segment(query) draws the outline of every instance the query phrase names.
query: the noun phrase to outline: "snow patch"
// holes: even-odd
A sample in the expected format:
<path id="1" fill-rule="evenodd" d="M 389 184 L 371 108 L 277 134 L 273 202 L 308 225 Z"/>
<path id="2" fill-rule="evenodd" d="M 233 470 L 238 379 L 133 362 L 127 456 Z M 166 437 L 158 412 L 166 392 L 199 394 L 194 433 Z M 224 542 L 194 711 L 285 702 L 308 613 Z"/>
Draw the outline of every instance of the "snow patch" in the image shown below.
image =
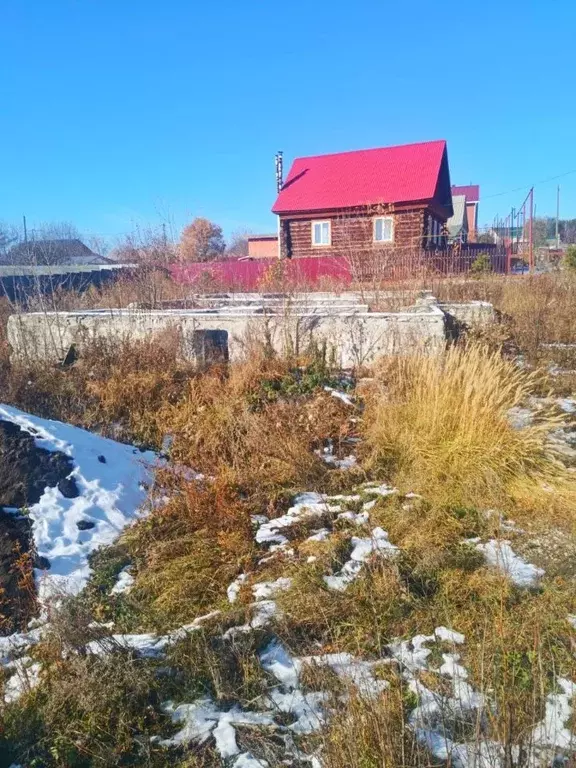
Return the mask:
<path id="1" fill-rule="evenodd" d="M 65 498 L 56 487 L 46 489 L 39 502 L 29 507 L 28 514 L 33 523 L 32 530 L 37 553 L 49 561 L 50 571 L 36 571 L 40 602 L 53 595 L 77 594 L 85 585 L 90 573 L 87 557 L 98 547 L 112 543 L 126 526 L 137 518 L 146 494 L 144 485 L 151 480 L 150 466 L 158 460 L 153 452 L 142 452 L 130 445 L 123 444 L 70 425 L 29 415 L 13 407 L 0 405 L 0 419 L 12 422 L 33 436 L 38 446 L 51 451 L 60 451 L 73 459 L 74 467 L 72 474 L 81 495 L 72 499 Z M 94 528 L 79 531 L 77 522 L 88 520 L 94 523 Z M 105 456 L 105 463 L 98 459 Z"/>
<path id="2" fill-rule="evenodd" d="M 13 672 L 5 683 L 4 688 L 4 700 L 6 704 L 10 704 L 18 700 L 22 695 L 31 691 L 39 684 L 40 680 L 41 664 L 37 662 L 33 662 L 29 656 L 24 656 L 5 665 L 4 669 L 8 672 Z"/>
<path id="3" fill-rule="evenodd" d="M 248 577 L 248 574 L 242 572 L 227 588 L 227 595 L 229 603 L 233 603 L 237 600 L 241 587 L 245 582 Z"/>
<path id="4" fill-rule="evenodd" d="M 324 390 L 330 393 L 332 397 L 339 399 L 344 403 L 349 406 L 354 407 L 355 404 L 351 396 L 341 391 L 335 389 L 325 385 Z"/>
<path id="5" fill-rule="evenodd" d="M 389 542 L 387 533 L 381 527 L 373 528 L 370 538 L 351 537 L 352 551 L 349 559 L 343 566 L 340 572 L 334 575 L 324 576 L 324 581 L 329 589 L 343 592 L 357 578 L 364 564 L 374 553 L 386 557 L 394 556 L 398 552 L 398 548 Z"/>
<path id="6" fill-rule="evenodd" d="M 544 575 L 545 571 L 526 561 L 514 553 L 509 541 L 492 539 L 485 543 L 476 543 L 476 548 L 485 556 L 487 563 L 509 577 L 516 586 L 523 587 L 533 587 L 537 586 L 539 579 Z"/>
<path id="7" fill-rule="evenodd" d="M 118 575 L 117 581 L 112 588 L 110 594 L 119 594 L 129 592 L 134 583 L 134 578 L 129 571 L 130 566 L 127 566 L 122 569 Z"/>

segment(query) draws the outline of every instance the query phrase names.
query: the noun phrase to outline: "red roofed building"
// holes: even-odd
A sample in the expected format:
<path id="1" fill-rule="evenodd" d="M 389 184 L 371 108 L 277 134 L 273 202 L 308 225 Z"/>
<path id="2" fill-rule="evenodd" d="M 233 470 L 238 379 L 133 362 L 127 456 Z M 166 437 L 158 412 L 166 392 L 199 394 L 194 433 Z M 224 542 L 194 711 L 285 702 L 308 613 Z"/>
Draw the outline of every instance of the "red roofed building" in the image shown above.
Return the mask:
<path id="1" fill-rule="evenodd" d="M 455 186 L 452 186 L 452 194 L 454 197 L 463 195 L 466 199 L 466 211 L 468 230 L 468 240 L 475 243 L 478 226 L 478 205 L 480 197 L 479 189 L 479 185 Z"/>
<path id="2" fill-rule="evenodd" d="M 453 213 L 448 160 L 445 140 L 391 147 L 298 158 L 294 162 L 272 210 L 280 219 L 281 255 L 288 258 L 387 252 L 398 248 L 415 249 L 444 246 L 445 241 L 445 223 Z"/>

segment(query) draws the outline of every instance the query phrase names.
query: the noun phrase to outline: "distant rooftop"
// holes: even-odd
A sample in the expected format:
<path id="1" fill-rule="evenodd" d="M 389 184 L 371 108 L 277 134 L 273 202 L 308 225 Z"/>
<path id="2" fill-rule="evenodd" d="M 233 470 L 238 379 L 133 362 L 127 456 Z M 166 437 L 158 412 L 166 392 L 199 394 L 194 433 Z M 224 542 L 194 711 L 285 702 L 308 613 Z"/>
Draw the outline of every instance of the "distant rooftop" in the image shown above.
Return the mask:
<path id="1" fill-rule="evenodd" d="M 453 197 L 463 195 L 466 197 L 467 202 L 479 202 L 480 196 L 479 185 L 475 185 L 459 186 L 454 185 L 451 187 L 452 195 Z"/>
<path id="2" fill-rule="evenodd" d="M 4 263 L 12 265 L 16 264 L 27 265 L 33 264 L 44 265 L 52 264 L 75 265 L 100 265 L 113 263 L 113 261 L 94 252 L 80 240 L 76 238 L 70 239 L 53 239 L 33 240 L 19 243 L 12 247 L 4 259 Z"/>
<path id="3" fill-rule="evenodd" d="M 252 234 L 247 237 L 248 241 L 259 240 L 276 240 L 278 237 L 277 233 L 273 233 L 269 234 Z"/>

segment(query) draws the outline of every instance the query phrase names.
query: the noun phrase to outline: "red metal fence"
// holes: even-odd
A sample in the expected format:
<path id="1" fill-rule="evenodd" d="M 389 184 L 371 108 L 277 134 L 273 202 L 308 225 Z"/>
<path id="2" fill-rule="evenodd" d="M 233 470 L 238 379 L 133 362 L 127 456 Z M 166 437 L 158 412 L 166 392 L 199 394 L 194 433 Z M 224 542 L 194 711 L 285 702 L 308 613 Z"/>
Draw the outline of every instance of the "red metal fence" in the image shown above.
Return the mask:
<path id="1" fill-rule="evenodd" d="M 320 283 L 336 285 L 349 285 L 353 283 L 375 283 L 382 284 L 429 277 L 464 275 L 472 270 L 474 263 L 497 273 L 507 272 L 507 250 L 479 244 L 471 244 L 460 249 L 436 250 L 396 250 L 388 256 L 360 253 L 350 256 L 302 258 L 291 260 L 225 261 L 171 266 L 172 277 L 178 282 L 190 284 L 201 290 L 262 290 L 288 285 L 301 287 L 316 286 Z M 478 260 L 485 253 L 485 258 Z"/>

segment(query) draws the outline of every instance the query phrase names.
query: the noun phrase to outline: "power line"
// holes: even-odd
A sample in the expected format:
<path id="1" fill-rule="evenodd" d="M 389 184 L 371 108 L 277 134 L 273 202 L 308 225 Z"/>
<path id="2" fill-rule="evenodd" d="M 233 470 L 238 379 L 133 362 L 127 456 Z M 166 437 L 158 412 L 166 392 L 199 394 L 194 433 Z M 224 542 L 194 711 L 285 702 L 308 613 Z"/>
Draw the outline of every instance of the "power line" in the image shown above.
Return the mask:
<path id="1" fill-rule="evenodd" d="M 490 199 L 522 191 L 526 191 L 533 187 L 563 178 L 569 175 L 576 173 L 576 169 L 573 169 L 564 173 L 539 181 L 532 185 L 519 187 L 503 192 L 496 193 L 491 195 L 483 196 L 482 200 Z"/>

